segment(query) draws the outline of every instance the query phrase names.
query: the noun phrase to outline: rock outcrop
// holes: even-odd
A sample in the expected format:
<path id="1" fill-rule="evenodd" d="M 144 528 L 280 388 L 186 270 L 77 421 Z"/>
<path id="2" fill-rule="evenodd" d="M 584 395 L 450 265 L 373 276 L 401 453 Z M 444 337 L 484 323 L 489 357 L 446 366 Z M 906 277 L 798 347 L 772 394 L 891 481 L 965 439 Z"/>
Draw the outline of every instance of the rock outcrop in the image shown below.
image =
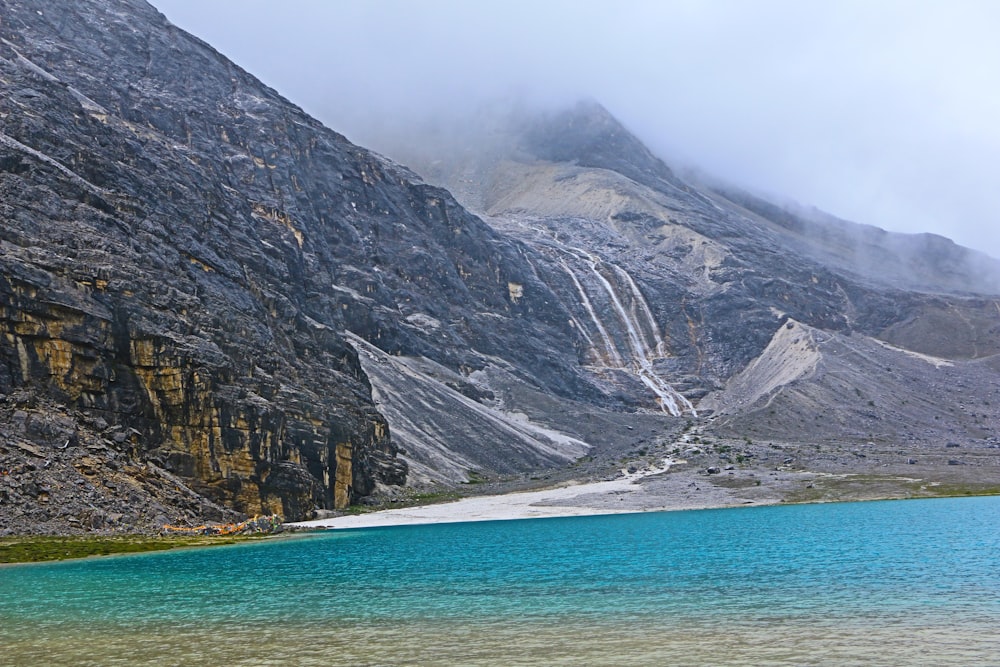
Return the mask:
<path id="1" fill-rule="evenodd" d="M 5 0 L 0 6 L 0 216 L 0 386 L 9 414 L 26 411 L 42 420 L 55 404 L 65 410 L 76 439 L 99 442 L 137 463 L 177 476 L 212 507 L 301 518 L 318 509 L 342 507 L 385 487 L 404 484 L 407 472 L 357 355 L 342 334 L 349 332 L 391 354 L 424 357 L 468 376 L 501 358 L 512 374 L 547 394 L 577 397 L 613 408 L 622 404 L 580 370 L 572 319 L 533 270 L 529 250 L 464 210 L 447 192 L 329 130 L 200 41 L 176 28 L 142 0 L 97 0 L 54 4 Z M 31 438 L 17 423 L 1 423 L 8 439 Z M 12 470 L 22 463 L 17 448 L 4 451 Z"/>
<path id="2" fill-rule="evenodd" d="M 4 4 L 0 50 L 3 83 L 0 190 L 4 205 L 0 247 L 0 339 L 0 393 L 26 387 L 85 415 L 74 429 L 87 429 L 86 419 L 107 425 L 93 436 L 126 431 L 134 458 L 175 473 L 205 498 L 241 512 L 306 516 L 314 507 L 341 506 L 372 491 L 378 482 L 401 484 L 406 470 L 396 461 L 384 420 L 371 404 L 370 390 L 353 349 L 332 328 L 331 303 L 310 307 L 310 292 L 321 278 L 310 273 L 302 230 L 273 200 L 294 177 L 262 162 L 299 149 L 292 140 L 280 149 L 249 138 L 267 132 L 269 122 L 296 122 L 280 114 L 285 102 L 201 44 L 171 27 L 149 7 L 134 3 Z M 336 152 L 340 139 L 314 124 L 316 151 Z M 244 108 L 248 104 L 263 114 L 260 120 Z M 218 152 L 218 141 L 232 148 Z"/>

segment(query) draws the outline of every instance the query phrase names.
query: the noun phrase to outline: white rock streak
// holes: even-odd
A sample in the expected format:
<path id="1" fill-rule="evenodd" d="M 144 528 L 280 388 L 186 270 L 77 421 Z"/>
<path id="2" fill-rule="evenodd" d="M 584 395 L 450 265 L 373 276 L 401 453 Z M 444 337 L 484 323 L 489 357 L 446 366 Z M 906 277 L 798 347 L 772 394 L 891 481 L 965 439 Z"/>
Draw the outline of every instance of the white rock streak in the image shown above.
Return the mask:
<path id="1" fill-rule="evenodd" d="M 623 367 L 624 363 L 612 339 L 594 309 L 585 289 L 575 274 L 565 262 L 561 261 L 561 265 L 573 282 L 580 296 L 581 302 L 595 326 L 604 344 L 604 356 L 608 365 L 617 368 Z M 595 349 L 595 356 L 600 359 L 602 355 Z"/>
<path id="2" fill-rule="evenodd" d="M 618 265 L 608 265 L 614 273 L 615 281 L 627 289 L 631 308 L 627 308 L 619 291 L 602 271 L 603 266 L 601 260 L 592 254 L 573 247 L 570 256 L 577 260 L 586 262 L 600 289 L 604 294 L 625 334 L 624 339 L 626 349 L 620 350 L 618 344 L 608 329 L 613 325 L 603 320 L 596 310 L 583 282 L 564 259 L 559 262 L 570 277 L 580 297 L 580 302 L 592 322 L 603 343 L 604 350 L 597 350 L 589 336 L 584 335 L 591 344 L 595 357 L 603 361 L 607 367 L 630 370 L 656 395 L 663 410 L 677 416 L 686 411 L 696 415 L 693 405 L 657 373 L 653 365 L 653 358 L 666 356 L 666 346 L 646 301 L 632 277 Z M 647 338 L 647 330 L 652 343 Z"/>
<path id="3" fill-rule="evenodd" d="M 623 269 L 616 265 L 611 265 L 618 276 L 624 279 L 632 294 L 633 298 L 633 315 L 634 313 L 634 306 L 637 305 L 645 318 L 650 330 L 656 344 L 656 356 L 666 356 L 666 349 L 665 342 L 659 332 L 659 330 L 646 301 L 638 287 L 630 275 Z"/>

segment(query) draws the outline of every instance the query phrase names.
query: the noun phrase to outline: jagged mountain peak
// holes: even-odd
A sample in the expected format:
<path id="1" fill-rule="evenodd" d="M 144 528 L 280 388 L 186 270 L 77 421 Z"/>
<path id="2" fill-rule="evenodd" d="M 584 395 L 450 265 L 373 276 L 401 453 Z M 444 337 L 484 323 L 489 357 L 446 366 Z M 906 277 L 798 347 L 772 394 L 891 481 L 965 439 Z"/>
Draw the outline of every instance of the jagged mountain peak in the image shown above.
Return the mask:
<path id="1" fill-rule="evenodd" d="M 599 166 L 585 163 L 595 161 L 606 154 L 619 153 L 646 152 L 644 146 L 602 105 L 594 99 L 582 99 L 570 105 L 557 109 L 529 111 L 525 110 L 513 121 L 523 134 L 523 144 L 532 149 L 537 157 L 559 162 L 578 162 L 587 166 Z"/>
<path id="2" fill-rule="evenodd" d="M 683 237 L 683 243 L 708 244 L 745 259 L 779 252 L 783 262 L 807 259 L 829 271 L 885 287 L 932 292 L 975 294 L 1000 294 L 1000 261 L 932 234 L 902 234 L 848 221 L 799 205 L 781 204 L 688 168 L 680 177 L 604 106 L 593 100 L 582 100 L 562 108 L 550 108 L 508 103 L 481 108 L 472 119 L 435 127 L 435 141 L 414 144 L 397 154 L 391 147 L 388 152 L 432 181 L 449 189 L 468 208 L 491 217 L 519 211 L 606 221 L 617 230 L 642 235 L 665 224 Z"/>
<path id="3" fill-rule="evenodd" d="M 582 100 L 567 108 L 552 112 L 541 112 L 521 118 L 518 124 L 522 132 L 521 145 L 525 150 L 539 159 L 555 162 L 569 162 L 580 166 L 614 171 L 645 185 L 655 187 L 663 182 L 677 184 L 677 178 L 666 164 L 656 156 L 608 110 L 595 100 Z"/>

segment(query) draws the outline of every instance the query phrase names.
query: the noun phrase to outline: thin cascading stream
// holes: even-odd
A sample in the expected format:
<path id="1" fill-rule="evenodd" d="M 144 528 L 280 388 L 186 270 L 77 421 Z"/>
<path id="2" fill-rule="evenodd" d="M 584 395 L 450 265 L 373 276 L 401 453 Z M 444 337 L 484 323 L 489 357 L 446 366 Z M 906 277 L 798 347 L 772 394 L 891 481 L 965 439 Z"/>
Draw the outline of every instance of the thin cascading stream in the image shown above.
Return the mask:
<path id="1" fill-rule="evenodd" d="M 606 292 L 615 310 L 625 327 L 629 344 L 635 360 L 646 359 L 651 355 L 650 349 L 639 333 L 635 319 L 629 315 L 613 286 L 599 270 L 597 260 L 591 260 L 590 268 Z"/>
<path id="2" fill-rule="evenodd" d="M 631 309 L 626 307 L 616 288 L 601 271 L 601 261 L 592 254 L 573 247 L 573 259 L 586 262 L 612 307 L 625 332 L 626 349 L 620 351 L 608 327 L 598 314 L 584 284 L 564 259 L 559 262 L 570 277 L 580 297 L 581 303 L 588 314 L 602 340 L 605 350 L 605 357 L 609 367 L 631 370 L 657 397 L 663 410 L 677 417 L 686 411 L 696 416 L 696 411 L 688 399 L 678 392 L 654 370 L 652 361 L 654 357 L 666 356 L 666 346 L 646 301 L 635 282 L 625 270 L 616 265 L 610 265 L 618 282 L 625 285 L 631 298 Z M 646 339 L 647 328 L 653 340 L 652 346 Z M 644 328 L 640 322 L 640 316 L 646 322 Z M 585 338 L 593 345 L 593 341 L 584 333 Z M 601 356 L 595 348 L 595 356 Z"/>
<path id="3" fill-rule="evenodd" d="M 580 282 L 576 275 L 564 261 L 559 261 L 562 267 L 570 277 L 580 296 L 581 302 L 595 326 L 604 344 L 608 366 L 619 368 L 624 367 L 624 363 L 612 339 L 594 309 L 584 287 Z M 595 348 L 595 356 L 602 358 Z"/>
<path id="4" fill-rule="evenodd" d="M 640 310 L 645 318 L 656 345 L 655 351 L 657 356 L 666 356 L 666 344 L 659 332 L 656 322 L 646 301 L 634 280 L 626 271 L 619 266 L 615 265 L 611 265 L 618 276 L 624 279 L 632 294 L 633 300 L 633 304 L 637 304 Z"/>
<path id="5" fill-rule="evenodd" d="M 663 408 L 672 415 L 679 416 L 682 411 L 680 404 L 694 413 L 694 409 L 690 402 L 659 376 L 653 367 L 651 359 L 652 353 L 639 334 L 637 321 L 627 311 L 613 286 L 599 270 L 597 260 L 593 260 L 590 267 L 606 291 L 616 311 L 626 328 L 633 353 L 632 359 L 638 376 L 658 397 Z M 643 300 L 643 304 L 648 313 L 648 308 Z"/>
<path id="6" fill-rule="evenodd" d="M 596 345 L 584 326 L 571 313 L 570 318 L 570 323 L 580 334 L 583 337 L 596 359 L 600 359 L 600 354 L 597 349 Z M 525 256 L 525 259 L 532 270 L 535 278 L 540 281 L 544 282 L 543 278 L 535 265 L 529 257 Z M 563 268 L 575 282 L 575 277 L 569 269 L 562 263 Z M 586 294 L 582 290 L 582 286 L 576 285 L 583 298 L 586 298 Z"/>

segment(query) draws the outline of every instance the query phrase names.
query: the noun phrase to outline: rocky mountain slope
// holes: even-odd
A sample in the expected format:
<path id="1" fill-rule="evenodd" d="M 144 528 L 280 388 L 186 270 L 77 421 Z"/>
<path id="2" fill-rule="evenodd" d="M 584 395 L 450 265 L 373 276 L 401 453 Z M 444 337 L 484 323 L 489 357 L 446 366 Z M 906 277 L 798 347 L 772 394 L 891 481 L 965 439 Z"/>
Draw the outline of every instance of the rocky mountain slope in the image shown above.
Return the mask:
<path id="1" fill-rule="evenodd" d="M 437 147 L 473 145 L 474 151 L 401 151 L 395 154 L 427 179 L 330 131 L 200 41 L 177 29 L 141 0 L 83 0 L 71 4 L 0 0 L 0 519 L 1 531 L 150 530 L 162 524 L 276 511 L 293 520 L 411 487 L 438 488 L 489 480 L 605 473 L 624 458 L 682 449 L 698 438 L 767 438 L 791 448 L 820 446 L 840 463 L 856 443 L 889 448 L 905 460 L 953 443 L 984 455 L 998 442 L 997 355 L 1000 350 L 1000 264 L 942 239 L 905 237 L 780 208 L 737 190 L 680 178 L 604 110 L 590 102 L 557 114 L 501 115 L 485 125 L 491 133 L 438 142 Z"/>
<path id="2" fill-rule="evenodd" d="M 956 448 L 976 458 L 977 472 L 961 474 L 996 484 L 1000 420 L 997 403 L 1000 332 L 1000 262 L 935 236 L 893 234 L 809 211 L 782 208 L 734 188 L 676 176 L 598 104 L 584 103 L 562 112 L 488 114 L 429 141 L 387 147 L 432 181 L 443 185 L 493 225 L 548 258 L 535 268 L 563 302 L 585 342 L 580 362 L 602 380 L 614 383 L 623 371 L 640 379 L 647 364 L 688 402 L 660 399 L 661 404 L 696 420 L 699 436 L 721 442 L 770 441 L 796 452 L 821 446 L 840 470 L 871 469 L 854 451 L 884 452 L 883 463 L 954 465 Z M 909 468 L 909 473 L 954 476 L 957 470 Z M 642 340 L 635 346 L 626 338 L 629 318 Z"/>
<path id="3" fill-rule="evenodd" d="M 79 3 L 3 2 L 0 25 L 0 193 L 3 209 L 0 230 L 0 392 L 3 398 L 5 501 L 38 523 L 69 521 L 62 508 L 43 500 L 77 484 L 96 493 L 85 511 L 124 514 L 123 497 L 133 494 L 144 501 L 157 497 L 155 486 L 134 470 L 115 490 L 104 484 L 108 467 L 117 459 L 184 480 L 205 503 L 190 512 L 216 514 L 216 504 L 246 513 L 278 511 L 293 519 L 323 507 L 343 506 L 384 486 L 403 484 L 406 472 L 355 352 L 342 335 L 347 329 L 393 353 L 422 354 L 457 369 L 481 366 L 478 355 L 503 352 L 549 387 L 587 394 L 586 382 L 554 342 L 567 337 L 565 318 L 549 312 L 529 320 L 511 293 L 531 272 L 518 247 L 466 212 L 444 191 L 424 184 L 410 172 L 345 141 L 140 1 L 96 0 Z M 51 426 L 53 404 L 66 413 L 58 428 Z"/>

